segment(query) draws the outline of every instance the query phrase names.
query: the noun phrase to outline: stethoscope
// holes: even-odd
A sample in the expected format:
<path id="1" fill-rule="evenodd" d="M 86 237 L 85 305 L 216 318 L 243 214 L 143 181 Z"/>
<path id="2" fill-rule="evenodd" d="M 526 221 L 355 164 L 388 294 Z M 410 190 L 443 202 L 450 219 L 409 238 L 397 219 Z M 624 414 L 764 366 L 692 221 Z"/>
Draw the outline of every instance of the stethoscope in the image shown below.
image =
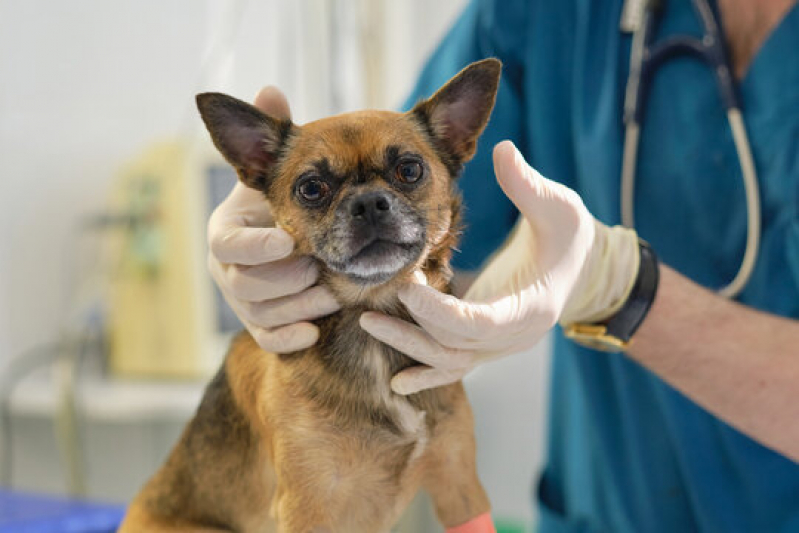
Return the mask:
<path id="1" fill-rule="evenodd" d="M 622 223 L 629 228 L 634 228 L 634 192 L 637 156 L 644 102 L 656 71 L 661 64 L 668 60 L 681 55 L 691 55 L 705 62 L 714 72 L 733 136 L 745 187 L 748 220 L 746 249 L 738 272 L 730 283 L 718 291 L 722 295 L 729 298 L 736 296 L 748 282 L 754 267 L 759 247 L 760 229 L 760 206 L 758 182 L 750 145 L 746 132 L 720 27 L 714 11 L 706 0 L 692 0 L 692 4 L 705 30 L 701 38 L 681 35 L 669 37 L 658 43 L 652 43 L 657 24 L 665 6 L 665 0 L 626 0 L 622 14 L 621 31 L 633 33 L 630 58 L 630 67 L 625 94 L 623 119 L 625 126 L 621 181 L 621 201 Z"/>

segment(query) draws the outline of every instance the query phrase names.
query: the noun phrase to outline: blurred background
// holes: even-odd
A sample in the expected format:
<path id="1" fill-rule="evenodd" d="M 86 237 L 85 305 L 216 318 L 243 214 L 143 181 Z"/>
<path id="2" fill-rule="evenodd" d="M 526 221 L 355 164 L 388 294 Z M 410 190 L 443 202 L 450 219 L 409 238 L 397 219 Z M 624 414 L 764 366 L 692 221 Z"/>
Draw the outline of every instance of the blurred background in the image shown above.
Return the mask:
<path id="1" fill-rule="evenodd" d="M 407 96 L 424 61 L 462 9 L 466 0 L 283 0 L 115 0 L 0 0 L 0 530 L 22 511 L 10 503 L 12 494 L 37 494 L 115 504 L 127 502 L 163 460 L 199 401 L 204 383 L 218 365 L 236 324 L 216 293 L 205 268 L 205 225 L 212 207 L 227 194 L 236 178 L 213 150 L 193 105 L 196 92 L 219 90 L 249 101 L 264 84 L 275 84 L 287 94 L 297 123 L 363 107 L 398 108 Z M 476 415 L 480 474 L 492 500 L 495 518 L 506 531 L 528 531 L 535 521 L 530 490 L 542 458 L 548 349 L 543 345 L 533 355 L 512 357 L 482 368 L 466 381 Z M 437 531 L 422 500 L 408 513 L 401 531 Z"/>

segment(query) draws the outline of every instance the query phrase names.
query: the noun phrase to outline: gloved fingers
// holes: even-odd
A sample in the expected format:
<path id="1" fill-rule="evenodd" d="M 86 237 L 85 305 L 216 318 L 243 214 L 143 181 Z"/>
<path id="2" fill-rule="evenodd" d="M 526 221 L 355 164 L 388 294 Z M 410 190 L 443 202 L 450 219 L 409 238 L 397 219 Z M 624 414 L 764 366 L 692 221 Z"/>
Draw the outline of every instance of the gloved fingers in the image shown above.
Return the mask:
<path id="1" fill-rule="evenodd" d="M 546 242 L 550 236 L 560 237 L 573 234 L 582 223 L 587 212 L 580 197 L 577 193 L 561 184 L 547 179 L 541 175 L 526 162 L 521 154 L 511 141 L 503 141 L 495 146 L 493 153 L 495 172 L 499 185 L 528 221 L 535 226 L 535 232 L 538 239 Z M 568 239 L 558 238 L 554 240 L 568 243 Z"/>
<path id="2" fill-rule="evenodd" d="M 291 119 L 290 107 L 284 94 L 276 86 L 264 86 L 256 96 L 254 101 L 254 105 L 263 112 L 268 114 L 276 118 L 285 119 Z"/>
<path id="3" fill-rule="evenodd" d="M 256 265 L 277 260 L 289 256 L 293 250 L 294 241 L 284 229 L 273 227 L 254 227 L 248 217 L 242 214 L 232 215 L 223 211 L 228 208 L 222 203 L 212 215 L 208 230 L 209 247 L 213 255 L 222 263 L 246 265 Z M 268 212 L 268 206 L 264 201 L 260 207 Z"/>
<path id="4" fill-rule="evenodd" d="M 450 348 L 478 354 L 480 359 L 486 358 L 488 353 L 492 353 L 494 357 L 520 351 L 517 346 L 533 346 L 557 323 L 558 309 L 551 304 L 552 295 L 545 293 L 539 294 L 532 288 L 527 288 L 519 293 L 506 296 L 482 307 L 487 313 L 485 320 L 481 322 L 480 329 L 470 333 L 465 330 L 460 330 L 450 327 L 441 327 L 441 322 L 414 317 L 421 327 L 439 343 Z"/>
<path id="5" fill-rule="evenodd" d="M 243 308 L 247 303 L 235 299 L 223 291 L 224 298 L 260 347 L 267 351 L 280 354 L 301 350 L 310 347 L 318 340 L 319 332 L 318 327 L 308 322 L 300 322 L 275 328 L 268 328 L 259 326 L 248 319 Z"/>
<path id="6" fill-rule="evenodd" d="M 313 324 L 306 322 L 302 322 L 271 329 L 258 327 L 245 322 L 245 325 L 258 345 L 266 351 L 278 354 L 289 353 L 305 349 L 315 344 L 319 336 L 319 328 Z"/>
<path id="7" fill-rule="evenodd" d="M 340 309 L 340 305 L 326 287 L 315 286 L 299 293 L 278 298 L 259 302 L 241 302 L 241 312 L 244 319 L 260 327 L 267 328 L 273 328 L 304 321 L 309 321 L 332 313 Z"/>
<path id="8" fill-rule="evenodd" d="M 414 317 L 414 319 L 421 328 L 427 333 L 439 344 L 452 348 L 463 349 L 470 350 L 479 340 L 466 335 L 461 332 L 454 332 L 449 330 L 444 327 L 440 327 L 437 323 L 419 318 Z"/>
<path id="9" fill-rule="evenodd" d="M 440 345 L 453 349 L 470 352 L 483 350 L 487 348 L 492 349 L 503 346 L 510 340 L 509 328 L 505 327 L 497 329 L 480 332 L 479 336 L 472 336 L 460 331 L 454 331 L 440 326 L 435 322 L 414 317 L 415 320 L 428 335 Z"/>
<path id="10" fill-rule="evenodd" d="M 240 301 L 257 302 L 278 298 L 301 292 L 314 284 L 318 277 L 318 266 L 308 257 L 291 257 L 255 266 L 227 265 L 219 265 L 218 272 L 221 278 L 220 285 L 224 291 Z M 213 258 L 209 263 L 213 266 Z"/>
<path id="11" fill-rule="evenodd" d="M 252 189 L 237 181 L 230 193 L 216 208 L 209 219 L 209 237 L 217 227 L 221 228 L 226 225 L 256 227 L 275 227 L 275 221 L 269 205 L 262 192 Z"/>
<path id="12" fill-rule="evenodd" d="M 513 353 L 515 344 L 519 341 L 519 337 L 530 337 L 529 332 L 521 328 L 516 328 L 509 325 L 495 332 L 487 331 L 482 338 L 474 338 L 458 334 L 435 326 L 428 322 L 420 323 L 423 329 L 438 343 L 451 349 L 469 353 L 478 354 L 481 360 L 489 353 L 500 355 Z M 536 328 L 533 323 L 529 329 Z"/>
<path id="13" fill-rule="evenodd" d="M 390 346 L 416 360 L 432 367 L 448 370 L 454 370 L 471 366 L 473 354 L 441 345 L 421 328 L 406 321 L 375 312 L 367 312 L 361 315 L 360 324 L 363 329 L 378 340 Z"/>
<path id="14" fill-rule="evenodd" d="M 460 380 L 467 374 L 468 369 L 447 370 L 443 369 L 420 365 L 411 367 L 404 370 L 395 375 L 391 381 L 391 387 L 394 392 L 401 395 L 409 395 L 424 390 L 450 384 Z"/>
<path id="15" fill-rule="evenodd" d="M 468 302 L 438 291 L 428 286 L 412 283 L 401 288 L 398 294 L 400 299 L 417 322 L 426 329 L 430 329 L 436 332 L 436 339 L 450 346 L 458 346 L 470 340 L 484 339 L 488 336 L 500 336 L 509 324 L 509 316 L 513 310 L 505 297 L 491 303 L 478 303 Z"/>
<path id="16" fill-rule="evenodd" d="M 211 251 L 220 262 L 228 264 L 236 264 L 250 266 L 275 261 L 289 256 L 293 250 L 294 243 L 290 236 L 284 230 L 277 228 L 228 227 L 213 236 L 209 242 Z"/>

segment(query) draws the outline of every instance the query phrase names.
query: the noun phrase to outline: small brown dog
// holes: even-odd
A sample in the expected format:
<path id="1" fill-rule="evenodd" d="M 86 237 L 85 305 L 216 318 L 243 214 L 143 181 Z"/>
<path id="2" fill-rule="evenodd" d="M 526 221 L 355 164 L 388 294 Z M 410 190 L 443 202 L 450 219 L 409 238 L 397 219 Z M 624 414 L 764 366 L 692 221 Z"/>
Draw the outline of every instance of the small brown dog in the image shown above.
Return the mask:
<path id="1" fill-rule="evenodd" d="M 432 287 L 448 291 L 451 272 L 448 265 L 458 232 L 459 197 L 453 184 L 464 162 L 471 158 L 494 103 L 501 67 L 498 60 L 488 59 L 468 66 L 431 97 L 404 114 L 384 111 L 362 111 L 324 119 L 301 126 L 263 114 L 251 105 L 222 94 L 200 94 L 197 105 L 217 148 L 236 169 L 243 183 L 264 193 L 278 223 L 296 239 L 296 253 L 313 257 L 320 264 L 320 282 L 329 288 L 343 307 L 339 312 L 316 321 L 321 335 L 315 347 L 284 356 L 263 352 L 245 331 L 233 343 L 222 367 L 207 388 L 201 404 L 165 464 L 135 498 L 122 525 L 121 532 L 184 531 L 387 532 L 421 486 L 431 494 L 439 518 L 446 527 L 457 527 L 489 512 L 490 505 L 476 474 L 472 414 L 461 383 L 402 397 L 391 392 L 390 377 L 415 362 L 370 337 L 359 325 L 359 315 L 370 309 L 411 320 L 397 297 L 398 288 L 420 269 Z"/>

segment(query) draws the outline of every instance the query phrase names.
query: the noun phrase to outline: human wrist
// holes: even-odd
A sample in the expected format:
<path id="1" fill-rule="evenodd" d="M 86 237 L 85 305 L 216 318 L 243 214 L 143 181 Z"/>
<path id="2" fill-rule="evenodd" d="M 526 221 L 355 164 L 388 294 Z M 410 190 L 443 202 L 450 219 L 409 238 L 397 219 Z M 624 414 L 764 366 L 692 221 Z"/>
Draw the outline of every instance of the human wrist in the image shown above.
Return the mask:
<path id="1" fill-rule="evenodd" d="M 624 306 L 636 282 L 640 264 L 639 238 L 634 230 L 620 226 L 609 227 L 595 220 L 595 236 L 580 275 L 569 296 L 559 319 L 562 325 L 577 323 L 595 323 L 600 322 L 614 315 Z"/>

